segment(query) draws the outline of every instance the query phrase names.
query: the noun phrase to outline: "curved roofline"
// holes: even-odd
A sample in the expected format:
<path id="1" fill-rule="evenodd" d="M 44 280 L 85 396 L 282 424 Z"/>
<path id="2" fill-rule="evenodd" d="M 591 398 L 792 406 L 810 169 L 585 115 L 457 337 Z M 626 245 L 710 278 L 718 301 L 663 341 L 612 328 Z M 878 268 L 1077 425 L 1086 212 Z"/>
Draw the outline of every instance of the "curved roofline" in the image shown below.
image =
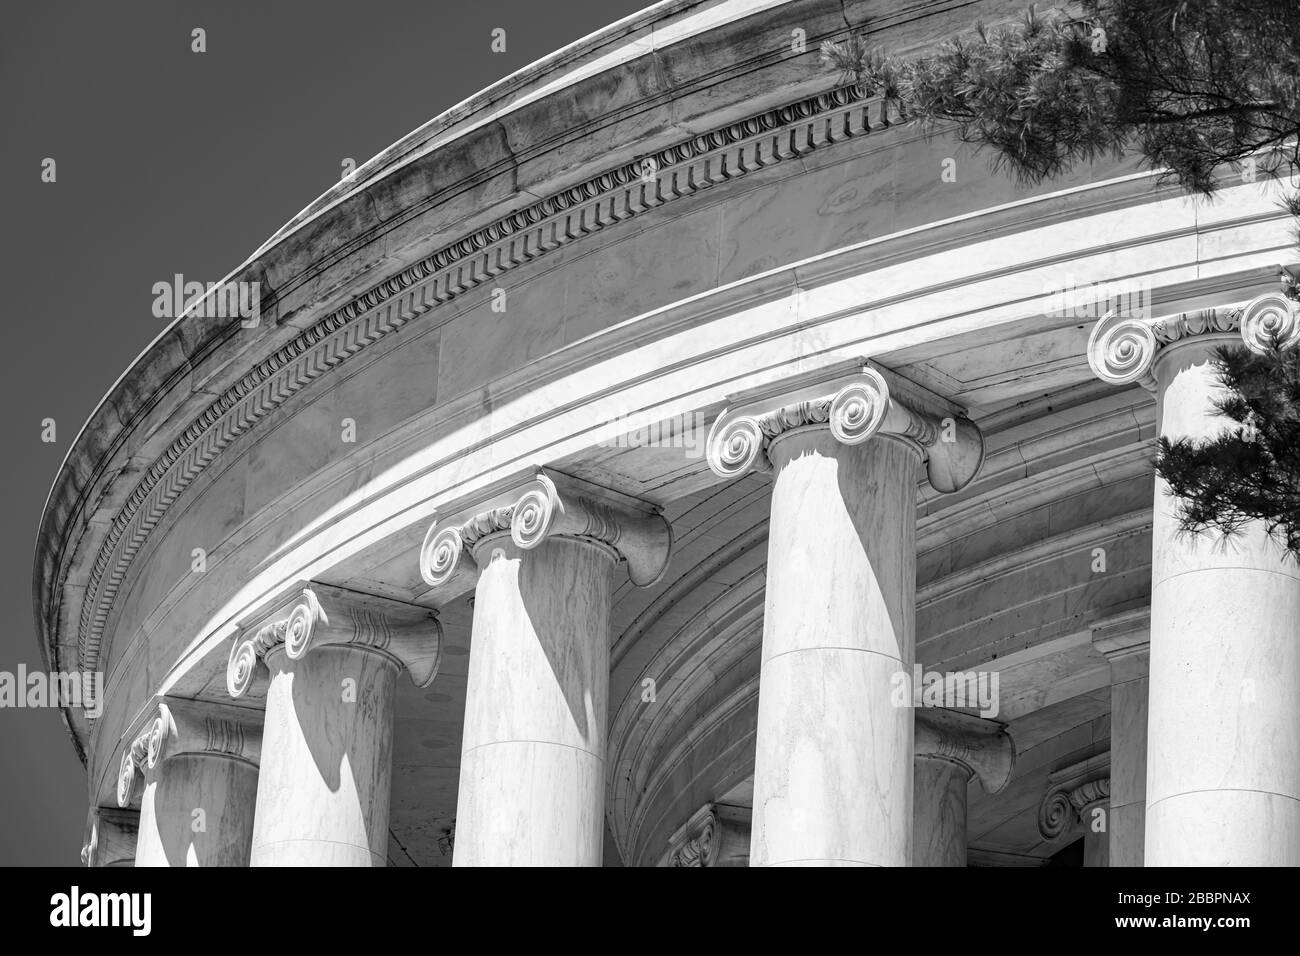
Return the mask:
<path id="1" fill-rule="evenodd" d="M 216 287 L 257 276 L 258 265 L 335 208 L 476 129 L 581 82 L 612 71 L 650 53 L 723 26 L 787 5 L 790 0 L 662 0 L 533 62 L 435 116 L 362 165 L 353 176 L 339 182 L 308 205 L 220 280 Z M 201 360 L 226 337 L 220 327 L 193 326 L 205 297 L 194 302 L 162 329 L 138 354 L 96 404 L 70 444 L 45 497 L 34 548 L 33 604 L 41 653 L 47 667 L 68 666 L 58 648 L 75 630 L 75 622 L 65 629 L 60 618 L 61 575 L 80 559 L 67 554 L 68 547 L 82 547 L 84 535 L 73 540 L 70 532 L 91 520 L 90 494 L 104 485 L 105 463 L 116 460 L 161 391 L 169 391 L 179 377 L 200 368 Z M 147 380 L 154 371 L 160 378 L 150 392 L 131 399 L 132 384 Z M 79 756 L 85 763 L 86 755 L 71 714 L 62 714 Z M 76 475 L 78 458 L 87 463 L 84 478 Z M 845 14 L 844 30 L 853 27 Z M 179 354 L 170 355 L 169 343 Z"/>

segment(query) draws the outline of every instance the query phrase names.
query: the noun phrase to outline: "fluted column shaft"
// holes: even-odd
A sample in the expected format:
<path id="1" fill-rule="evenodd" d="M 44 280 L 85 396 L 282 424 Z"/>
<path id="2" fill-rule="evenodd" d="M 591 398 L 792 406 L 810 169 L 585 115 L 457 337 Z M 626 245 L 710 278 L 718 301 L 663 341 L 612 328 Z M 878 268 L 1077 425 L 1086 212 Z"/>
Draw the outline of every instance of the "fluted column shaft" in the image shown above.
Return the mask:
<path id="1" fill-rule="evenodd" d="M 1177 502 L 1158 479 L 1154 508 L 1145 847 L 1146 866 L 1300 865 L 1300 695 L 1295 692 L 1300 670 L 1300 642 L 1296 638 L 1296 621 L 1300 620 L 1300 566 L 1283 560 L 1280 548 L 1255 524 L 1224 546 L 1208 537 L 1193 541 L 1178 532 Z M 1229 337 L 1201 335 L 1165 347 L 1155 362 L 1160 432 L 1170 438 L 1209 438 L 1226 426 L 1212 404 L 1222 391 L 1208 357 L 1211 346 L 1233 342 Z"/>
<path id="2" fill-rule="evenodd" d="M 912 816 L 912 711 L 891 703 L 891 683 L 899 672 L 910 673 L 914 656 L 915 504 L 920 458 L 912 447 L 883 435 L 861 445 L 842 445 L 826 427 L 808 427 L 784 433 L 771 443 L 768 453 L 776 472 L 772 496 L 756 748 L 751 865 L 909 865 Z"/>
<path id="3" fill-rule="evenodd" d="M 476 589 L 459 786 L 453 866 L 561 865 L 598 867 L 602 861 L 611 573 L 617 557 L 608 547 L 572 537 L 553 537 L 530 551 L 521 551 L 506 532 L 483 538 L 474 554 L 481 571 Z"/>

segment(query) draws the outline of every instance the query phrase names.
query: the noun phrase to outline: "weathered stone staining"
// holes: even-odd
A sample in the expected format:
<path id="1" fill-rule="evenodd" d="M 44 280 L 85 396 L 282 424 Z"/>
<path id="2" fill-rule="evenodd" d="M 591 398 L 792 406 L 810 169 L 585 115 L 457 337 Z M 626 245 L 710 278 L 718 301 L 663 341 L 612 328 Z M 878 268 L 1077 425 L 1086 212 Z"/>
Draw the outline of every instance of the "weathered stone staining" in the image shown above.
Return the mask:
<path id="1" fill-rule="evenodd" d="M 1169 196 L 1122 162 L 1101 161 L 1072 179 L 1026 189 L 966 166 L 957 184 L 940 177 L 954 142 L 892 121 L 880 100 L 821 71 L 813 43 L 879 14 L 867 0 L 659 7 L 507 79 L 400 141 L 279 231 L 224 285 L 273 288 L 254 336 L 233 316 L 192 309 L 121 377 L 70 451 L 43 517 L 36 576 L 39 626 L 50 673 L 104 675 L 92 709 L 61 700 L 93 794 L 82 858 L 87 865 L 1040 866 L 1081 856 L 1086 866 L 1294 864 L 1300 841 L 1299 573 L 1256 528 L 1226 548 L 1176 535 L 1175 502 L 1151 482 L 1153 438 L 1214 435 L 1212 345 L 1300 342 L 1297 307 L 1275 280 L 1293 239 L 1274 184 L 1226 185 L 1213 206 Z M 976 10 L 962 4 L 878 23 L 877 42 L 919 49 L 969 27 Z M 798 26 L 810 39 L 808 55 L 770 55 Z M 1110 312 L 1078 290 L 1101 290 L 1129 312 Z M 205 572 L 187 572 L 193 549 L 205 549 Z"/>

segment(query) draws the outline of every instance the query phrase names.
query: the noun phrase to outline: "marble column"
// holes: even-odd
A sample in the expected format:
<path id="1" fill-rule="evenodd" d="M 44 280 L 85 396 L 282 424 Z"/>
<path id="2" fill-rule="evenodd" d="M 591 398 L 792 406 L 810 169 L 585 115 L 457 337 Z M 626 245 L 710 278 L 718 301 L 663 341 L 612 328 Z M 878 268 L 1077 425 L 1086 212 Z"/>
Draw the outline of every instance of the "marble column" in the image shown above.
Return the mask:
<path id="1" fill-rule="evenodd" d="M 130 809 L 109 807 L 92 807 L 88 814 L 89 841 L 81 850 L 81 860 L 85 867 L 130 867 L 134 865 L 139 824 L 139 811 Z"/>
<path id="2" fill-rule="evenodd" d="M 669 842 L 668 866 L 680 868 L 743 867 L 748 865 L 750 845 L 752 809 L 748 808 L 710 803 L 705 805 L 674 833 Z"/>
<path id="3" fill-rule="evenodd" d="M 428 609 L 314 583 L 297 593 L 291 608 L 286 601 L 246 638 L 235 641 L 226 675 L 232 696 L 265 694 L 265 719 L 250 866 L 384 866 L 387 858 L 394 699 L 398 671 L 407 670 L 417 687 L 429 686 L 436 674 L 441 644 L 440 624 Z"/>
<path id="4" fill-rule="evenodd" d="M 1101 754 L 1052 772 L 1048 776 L 1048 788 L 1040 804 L 1038 821 L 1040 834 L 1045 840 L 1052 841 L 1064 838 L 1063 843 L 1070 843 L 1082 835 L 1084 842 L 1084 867 L 1108 867 L 1109 860 L 1110 754 Z"/>
<path id="5" fill-rule="evenodd" d="M 1010 781 L 1015 762 L 1015 745 L 1002 724 L 960 712 L 942 709 L 919 708 L 915 711 L 914 768 L 914 796 L 912 865 L 922 867 L 965 867 L 968 862 L 967 810 L 969 781 L 977 778 L 986 793 L 999 793 Z"/>
<path id="6" fill-rule="evenodd" d="M 248 865 L 258 771 L 261 714 L 254 710 L 210 702 L 168 697 L 159 702 L 156 715 L 143 732 L 135 737 L 124 753 L 118 780 L 118 804 L 125 809 L 139 796 L 134 866 L 216 866 L 239 867 Z"/>
<path id="7" fill-rule="evenodd" d="M 1113 867 L 1138 867 L 1143 866 L 1144 850 L 1147 735 L 1148 729 L 1148 659 L 1150 624 L 1149 611 L 1145 608 L 1099 621 L 1092 626 L 1092 643 L 1109 662 L 1111 686 L 1111 761 L 1109 817 L 1109 865 Z"/>
<path id="8" fill-rule="evenodd" d="M 1193 539 L 1178 532 L 1179 503 L 1157 479 L 1152 533 L 1153 537 L 1145 839 L 1146 866 L 1300 866 L 1300 695 L 1294 691 L 1300 675 L 1300 647 L 1294 623 L 1300 619 L 1300 565 L 1284 558 L 1281 546 L 1256 522 L 1226 542 L 1213 533 Z M 1148 322 L 1111 316 L 1098 323 L 1089 344 L 1093 368 L 1107 381 L 1142 381 L 1156 393 L 1158 429 L 1165 438 L 1208 439 L 1232 426 L 1213 406 L 1224 393 L 1210 362 L 1212 347 L 1243 343 L 1258 351 L 1271 331 L 1293 344 L 1300 335 L 1294 302 L 1280 294 L 1268 294 L 1237 308 L 1212 309 Z"/>
<path id="9" fill-rule="evenodd" d="M 774 472 L 771 508 L 756 750 L 751 865 L 909 865 L 911 857 L 913 762 L 913 717 L 910 706 L 899 706 L 890 694 L 899 673 L 910 674 L 914 656 L 915 504 L 921 464 L 928 461 L 931 480 L 939 490 L 953 490 L 969 481 L 982 462 L 982 442 L 974 426 L 914 387 L 904 403 L 906 383 L 873 367 L 861 367 L 846 375 L 797 387 L 730 408 L 715 422 L 708 441 L 709 462 L 716 474 L 729 478 L 757 465 Z"/>
<path id="10" fill-rule="evenodd" d="M 671 528 L 655 509 L 633 499 L 553 472 L 542 472 L 471 511 L 434 523 L 427 536 L 420 563 L 427 584 L 444 590 L 471 560 L 477 569 L 453 860 L 453 866 L 598 866 L 602 863 L 612 571 L 624 559 L 634 585 L 650 586 L 664 573 L 671 546 Z"/>

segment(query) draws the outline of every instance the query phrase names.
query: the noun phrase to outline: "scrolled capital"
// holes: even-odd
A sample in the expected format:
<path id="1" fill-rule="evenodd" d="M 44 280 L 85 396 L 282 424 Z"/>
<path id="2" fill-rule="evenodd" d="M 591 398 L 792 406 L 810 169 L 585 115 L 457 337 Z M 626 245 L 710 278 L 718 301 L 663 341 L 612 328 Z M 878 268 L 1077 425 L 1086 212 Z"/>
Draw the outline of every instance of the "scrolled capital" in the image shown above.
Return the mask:
<path id="1" fill-rule="evenodd" d="M 1072 831 L 1081 823 L 1088 808 L 1108 800 L 1110 792 L 1109 754 L 1105 754 L 1048 774 L 1048 788 L 1039 806 L 1038 823 L 1040 834 L 1045 840 L 1052 840 Z"/>
<path id="2" fill-rule="evenodd" d="M 1016 752 L 1014 743 L 1004 724 L 958 711 L 939 708 L 918 708 L 915 712 L 914 741 L 914 756 L 946 760 L 959 765 L 965 769 L 969 777 L 977 777 L 986 793 L 996 794 L 1006 787 L 1014 772 Z"/>
<path id="3" fill-rule="evenodd" d="M 946 493 L 959 490 L 971 482 L 984 462 L 984 444 L 979 429 L 944 400 L 899 377 L 871 365 L 859 364 L 852 372 L 822 375 L 729 407 L 714 421 L 705 447 L 709 468 L 721 478 L 735 478 L 751 470 L 772 471 L 771 448 L 787 434 L 804 429 L 826 429 L 841 445 L 859 445 L 878 435 L 889 435 L 914 447 L 927 463 L 927 474 L 935 490 Z"/>
<path id="4" fill-rule="evenodd" d="M 666 570 L 672 546 L 672 529 L 657 507 L 618 492 L 548 469 L 538 469 L 532 476 L 513 483 L 475 507 L 438 522 L 429 528 L 421 553 L 421 570 L 424 581 L 444 596 L 453 596 L 471 588 L 468 572 L 477 564 L 471 554 L 474 548 L 507 532 L 512 543 L 522 552 L 534 550 L 553 537 L 565 536 L 602 543 L 627 563 L 631 583 L 641 588 L 655 584 Z"/>
<path id="5" fill-rule="evenodd" d="M 706 441 L 706 457 L 712 472 L 724 478 L 739 477 L 752 469 L 771 470 L 766 455 L 766 439 L 756 417 L 728 410 L 715 420 Z"/>
<path id="6" fill-rule="evenodd" d="M 1300 342 L 1300 313 L 1296 301 L 1280 292 L 1272 292 L 1256 297 L 1243 307 L 1240 319 L 1240 329 L 1242 338 L 1246 347 L 1257 354 L 1264 354 L 1275 340 L 1282 349 L 1290 348 Z"/>
<path id="7" fill-rule="evenodd" d="M 268 675 L 266 657 L 282 647 L 289 660 L 301 660 L 316 648 L 324 646 L 349 646 L 389 656 L 408 672 L 416 686 L 426 687 L 436 676 L 442 645 L 441 623 L 428 608 L 312 582 L 309 587 L 302 587 L 296 600 L 281 603 L 252 628 L 250 638 L 235 637 L 227 667 L 227 690 L 235 699 L 250 692 L 256 681 Z"/>
<path id="8" fill-rule="evenodd" d="M 1090 333 L 1087 349 L 1088 362 L 1094 374 L 1108 384 L 1123 385 L 1150 380 L 1152 370 L 1159 347 L 1154 329 L 1149 320 L 1112 311 L 1101 318 Z"/>
<path id="9" fill-rule="evenodd" d="M 703 806 L 672 836 L 666 866 L 677 868 L 731 867 L 748 865 L 751 824 L 751 812 L 748 808 L 719 805 L 710 803 Z"/>

